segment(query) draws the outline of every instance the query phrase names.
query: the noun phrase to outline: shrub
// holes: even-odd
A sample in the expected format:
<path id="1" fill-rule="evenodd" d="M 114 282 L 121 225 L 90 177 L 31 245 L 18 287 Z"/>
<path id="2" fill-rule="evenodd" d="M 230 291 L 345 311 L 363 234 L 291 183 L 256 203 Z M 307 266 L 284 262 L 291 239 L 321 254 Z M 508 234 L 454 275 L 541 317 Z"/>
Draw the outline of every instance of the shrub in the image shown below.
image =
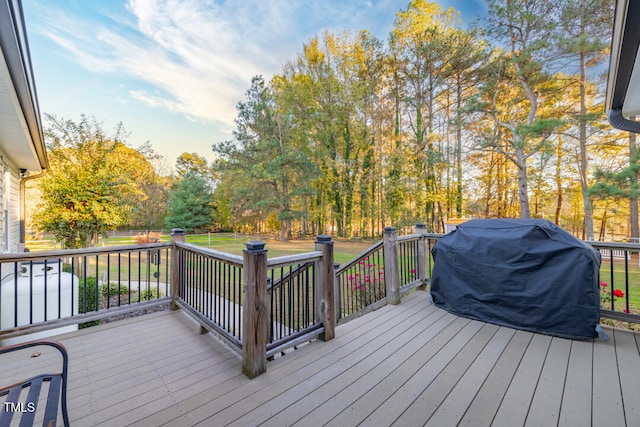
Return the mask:
<path id="1" fill-rule="evenodd" d="M 142 290 L 139 294 L 139 301 L 146 301 L 156 299 L 162 297 L 163 295 L 162 291 L 161 291 L 157 288 L 151 288 L 146 290 Z"/>
<path id="2" fill-rule="evenodd" d="M 123 295 L 128 294 L 129 290 L 127 286 L 122 284 L 118 285 L 118 283 L 112 282 L 108 284 L 103 284 L 101 288 L 101 293 L 103 297 L 118 295 L 118 294 Z"/>
<path id="3" fill-rule="evenodd" d="M 150 232 L 148 233 L 137 233 L 137 234 L 134 238 L 134 239 L 137 244 L 156 243 L 160 242 L 161 233 L 157 232 Z"/>
<path id="4" fill-rule="evenodd" d="M 79 296 L 79 313 L 89 313 L 97 310 L 96 292 L 97 288 L 97 281 L 95 277 L 88 277 L 85 279 L 80 279 L 78 288 Z M 79 329 L 81 329 L 100 324 L 100 320 L 96 320 L 79 324 Z"/>
<path id="5" fill-rule="evenodd" d="M 87 277 L 85 283 L 85 279 L 80 279 L 78 288 L 79 296 L 79 313 L 88 313 L 96 311 L 99 309 L 99 300 L 96 301 L 97 282 L 95 277 Z M 127 286 L 121 284 L 119 287 L 117 283 L 102 284 L 99 288 L 99 293 L 100 297 L 114 296 L 119 294 L 122 295 L 126 294 L 130 291 Z M 79 324 L 80 329 L 100 324 L 100 320 L 96 320 Z"/>

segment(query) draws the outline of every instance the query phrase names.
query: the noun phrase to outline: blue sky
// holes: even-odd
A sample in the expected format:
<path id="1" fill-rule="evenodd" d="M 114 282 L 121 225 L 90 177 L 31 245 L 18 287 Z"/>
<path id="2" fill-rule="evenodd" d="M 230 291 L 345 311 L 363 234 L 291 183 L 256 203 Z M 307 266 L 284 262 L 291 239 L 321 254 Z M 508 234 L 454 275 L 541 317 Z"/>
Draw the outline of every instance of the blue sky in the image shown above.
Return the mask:
<path id="1" fill-rule="evenodd" d="M 212 161 L 211 144 L 231 138 L 237 102 L 243 100 L 252 77 L 261 74 L 267 79 L 281 71 L 284 63 L 294 58 L 308 39 L 326 29 L 334 31 L 366 29 L 386 41 L 397 11 L 407 9 L 409 0 L 234 0 L 22 0 L 41 111 L 77 121 L 82 114 L 94 115 L 109 130 L 121 121 L 130 133 L 127 142 L 135 148 L 148 140 L 172 167 L 182 152 L 195 152 Z M 439 0 L 444 10 L 450 6 L 460 11 L 465 23 L 485 11 L 484 0 Z"/>

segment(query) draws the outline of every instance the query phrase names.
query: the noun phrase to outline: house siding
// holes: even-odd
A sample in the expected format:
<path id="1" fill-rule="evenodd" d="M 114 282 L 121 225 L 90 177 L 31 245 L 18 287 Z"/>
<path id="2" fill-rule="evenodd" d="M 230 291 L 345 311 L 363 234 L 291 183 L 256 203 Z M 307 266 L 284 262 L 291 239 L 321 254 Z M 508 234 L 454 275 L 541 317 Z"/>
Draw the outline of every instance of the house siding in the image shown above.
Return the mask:
<path id="1" fill-rule="evenodd" d="M 10 180 L 9 205 L 8 214 L 9 218 L 7 250 L 10 252 L 17 252 L 17 244 L 20 243 L 20 208 L 21 204 L 20 195 L 20 178 L 19 171 L 15 167 L 11 167 L 10 172 Z"/>
<path id="2" fill-rule="evenodd" d="M 20 241 L 20 172 L 16 165 L 12 162 L 4 152 L 0 150 L 0 187 L 2 190 L 0 193 L 0 253 L 17 252 L 17 245 Z"/>

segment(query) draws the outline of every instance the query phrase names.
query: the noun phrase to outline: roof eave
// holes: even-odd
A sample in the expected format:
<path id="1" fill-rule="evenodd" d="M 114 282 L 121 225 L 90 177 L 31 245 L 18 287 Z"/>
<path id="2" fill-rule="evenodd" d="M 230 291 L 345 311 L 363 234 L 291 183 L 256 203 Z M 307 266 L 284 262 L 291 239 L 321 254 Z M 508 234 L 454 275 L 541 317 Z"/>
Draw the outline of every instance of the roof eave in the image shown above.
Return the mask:
<path id="1" fill-rule="evenodd" d="M 41 122 L 40 114 L 30 56 L 21 3 L 19 0 L 0 0 L 0 51 L 4 57 L 0 59 L 4 61 L 11 80 L 11 85 L 17 101 L 15 108 L 16 112 L 24 119 L 25 133 L 25 143 L 29 144 L 34 157 L 33 166 L 37 166 L 38 172 L 48 169 L 48 160 Z"/>

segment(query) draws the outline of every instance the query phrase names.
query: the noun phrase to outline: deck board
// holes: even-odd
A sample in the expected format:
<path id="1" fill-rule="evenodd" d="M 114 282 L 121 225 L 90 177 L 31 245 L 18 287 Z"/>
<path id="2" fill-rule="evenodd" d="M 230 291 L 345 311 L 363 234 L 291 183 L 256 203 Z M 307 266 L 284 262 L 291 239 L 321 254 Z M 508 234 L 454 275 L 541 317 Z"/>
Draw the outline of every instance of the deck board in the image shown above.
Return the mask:
<path id="1" fill-rule="evenodd" d="M 593 345 L 591 341 L 572 341 L 571 346 L 562 402 L 562 407 L 560 412 L 559 425 L 580 427 L 591 424 L 592 400 L 592 387 Z"/>
<path id="2" fill-rule="evenodd" d="M 445 369 L 449 363 L 465 346 L 469 341 L 483 326 L 482 322 L 470 321 L 427 362 L 420 360 L 406 367 L 410 373 L 408 380 L 392 394 L 387 393 L 387 399 L 364 420 L 363 425 L 392 425 L 398 418 L 438 377 L 441 371 Z"/>
<path id="3" fill-rule="evenodd" d="M 630 331 L 616 330 L 614 332 L 615 339 L 619 346 L 616 356 L 617 356 L 619 372 L 640 372 L 640 354 L 637 347 L 634 335 Z M 640 384 L 634 376 L 621 375 L 620 380 L 624 409 L 625 419 L 629 425 L 640 422 Z"/>
<path id="4" fill-rule="evenodd" d="M 398 343 L 393 341 L 376 352 L 372 358 L 365 363 L 360 363 L 348 372 L 318 388 L 304 398 L 300 405 L 294 405 L 269 420 L 265 425 L 279 425 L 288 420 L 294 420 L 301 425 L 320 425 L 325 423 L 335 415 L 354 403 L 397 368 L 399 360 L 404 360 L 421 348 L 433 335 L 424 332 L 428 329 L 439 330 L 452 321 L 453 317 L 445 318 L 446 314 L 440 311 L 432 310 L 425 319 L 410 329 L 418 334 L 410 337 L 398 337 L 409 339 Z"/>
<path id="5" fill-rule="evenodd" d="M 480 426 L 491 425 L 511 381 L 534 334 L 528 332 L 516 330 L 509 342 L 490 372 L 473 400 L 467 409 L 459 425 Z"/>
<path id="6" fill-rule="evenodd" d="M 371 383 L 363 382 L 353 386 L 356 388 L 357 400 L 339 412 L 337 407 L 334 414 L 331 413 L 331 407 L 326 407 L 323 414 L 324 419 L 318 420 L 328 421 L 333 425 L 356 425 L 386 401 L 390 395 L 388 390 L 397 390 L 413 376 L 418 368 L 424 361 L 429 360 L 470 321 L 447 314 L 438 320 L 434 325 L 436 329 L 430 328 L 434 333 L 433 337 L 425 335 L 427 339 L 419 350 L 406 359 L 400 359 L 395 362 L 397 366 L 385 374 L 381 381 L 371 380 L 375 385 L 370 388 Z M 325 423 L 308 423 L 303 420 L 302 424 L 311 426 Z"/>
<path id="7" fill-rule="evenodd" d="M 429 308 L 424 311 L 421 317 L 408 319 L 408 327 L 401 326 L 397 334 L 392 330 L 392 339 L 377 348 L 374 347 L 372 352 L 357 359 L 348 360 L 354 365 L 342 373 L 331 378 L 315 379 L 320 383 L 308 393 L 303 395 L 294 387 L 278 397 L 278 402 L 273 401 L 258 411 L 252 411 L 264 413 L 260 416 L 241 417 L 237 421 L 238 425 L 251 425 L 258 422 L 263 422 L 267 425 L 279 426 L 289 422 L 301 420 L 320 405 L 324 404 L 332 396 L 339 394 L 345 399 L 349 399 L 348 395 L 342 392 L 361 379 L 388 374 L 396 365 L 395 360 L 402 357 L 403 352 L 411 351 L 409 344 L 418 342 L 425 329 L 429 327 L 443 315 L 440 311 Z M 275 414 L 265 421 L 264 409 L 274 409 Z M 335 406 L 332 405 L 330 410 L 335 410 Z"/>
<path id="8" fill-rule="evenodd" d="M 422 391 L 406 410 L 402 412 L 394 422 L 394 426 L 424 425 L 433 415 L 456 385 L 460 378 L 465 374 L 482 351 L 498 331 L 499 327 L 491 324 L 483 324 L 480 328 L 461 350 L 454 355 L 450 361 L 431 383 Z"/>
<path id="9" fill-rule="evenodd" d="M 558 338 L 551 339 L 551 341 L 541 374 L 537 384 L 525 425 L 557 425 L 562 401 L 571 345 L 571 341 L 566 339 Z"/>
<path id="10" fill-rule="evenodd" d="M 506 427 L 516 425 L 524 425 L 528 414 L 531 403 L 544 363 L 551 341 L 551 337 L 543 335 L 534 335 L 527 349 L 524 354 L 519 366 L 515 373 L 493 421 L 493 425 Z"/>
<path id="11" fill-rule="evenodd" d="M 405 297 L 399 306 L 387 306 L 338 326 L 335 339 L 328 342 L 314 341 L 268 363 L 268 372 L 252 380 L 242 375 L 239 355 L 209 334 L 200 334 L 200 327 L 182 311 L 155 313 L 62 335 L 56 338 L 70 350 L 69 409 L 72 425 L 113 426 L 265 425 L 274 426 L 432 425 L 505 426 L 534 425 L 617 426 L 634 425 L 640 417 L 640 334 L 605 327 L 612 340 L 574 341 L 510 329 L 455 316 L 430 304 L 427 292 L 417 291 Z M 25 361 L 23 355 L 0 365 L 0 384 L 19 374 Z M 44 356 L 28 363 L 55 367 L 56 360 Z"/>
<path id="12" fill-rule="evenodd" d="M 426 425 L 431 426 L 456 425 L 460 423 L 461 419 L 476 397 L 481 387 L 514 335 L 515 331 L 507 328 L 500 328 L 491 339 L 469 368 L 456 384 L 455 387 L 438 408 L 438 411 L 428 421 Z M 479 424 L 480 420 L 475 420 L 475 425 Z"/>
<path id="13" fill-rule="evenodd" d="M 594 341 L 593 346 L 593 389 L 599 392 L 592 397 L 592 415 L 593 425 L 625 425 L 625 421 L 621 387 L 616 356 L 616 348 L 619 344 L 616 339 L 615 334 L 609 332 L 610 340 L 607 342 L 599 340 Z M 632 373 L 625 373 L 626 376 Z"/>
<path id="14" fill-rule="evenodd" d="M 357 366 L 364 365 L 370 365 L 372 357 L 383 348 L 407 335 L 407 331 L 412 329 L 412 325 L 419 324 L 433 308 L 425 307 L 425 309 L 407 313 L 407 317 L 395 318 L 393 322 L 385 322 L 370 330 L 362 337 L 363 341 L 357 352 L 348 352 L 340 351 L 333 353 L 327 353 L 329 348 L 325 349 L 324 356 L 307 365 L 302 369 L 270 386 L 270 391 L 275 390 L 278 395 L 271 399 L 263 393 L 256 394 L 240 400 L 215 418 L 225 425 L 232 422 L 237 425 L 257 425 L 273 415 L 285 409 L 299 399 L 311 393 L 331 380 L 338 379 Z M 326 347 L 333 347 L 332 343 L 326 343 Z M 409 340 L 410 336 L 403 339 Z"/>

